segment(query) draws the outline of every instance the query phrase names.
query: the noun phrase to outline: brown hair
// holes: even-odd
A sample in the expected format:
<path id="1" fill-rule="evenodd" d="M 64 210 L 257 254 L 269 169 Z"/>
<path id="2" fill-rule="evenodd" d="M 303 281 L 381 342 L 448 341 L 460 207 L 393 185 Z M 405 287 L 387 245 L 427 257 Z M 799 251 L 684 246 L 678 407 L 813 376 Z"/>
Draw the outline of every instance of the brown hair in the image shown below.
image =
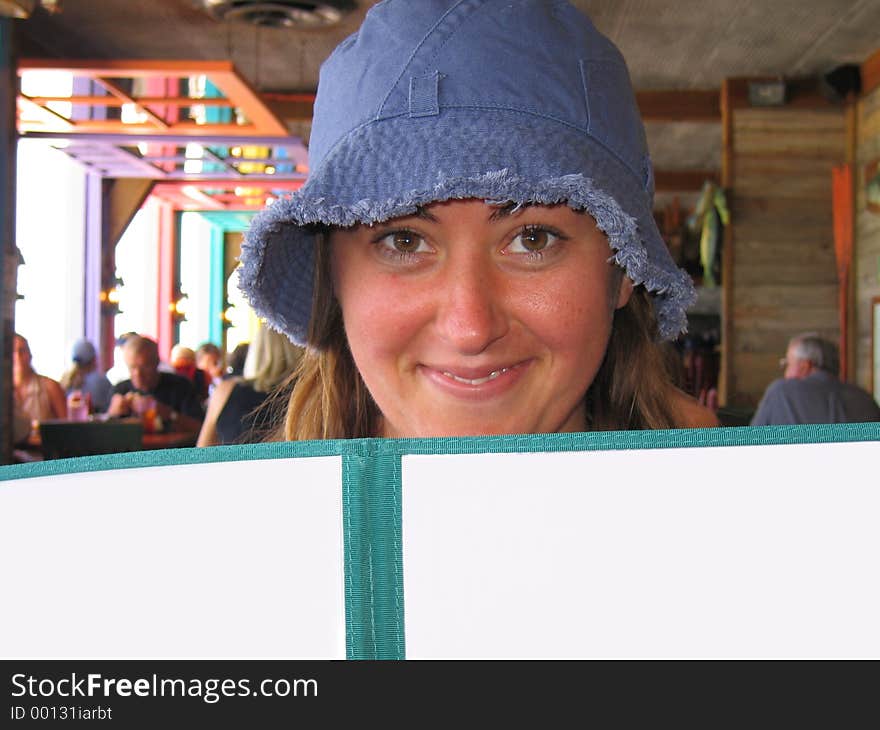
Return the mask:
<path id="1" fill-rule="evenodd" d="M 340 306 L 333 293 L 326 235 L 317 235 L 312 314 L 305 353 L 287 383 L 292 386 L 283 424 L 273 436 L 279 440 L 298 440 L 372 437 L 378 435 L 382 418 L 357 369 L 347 343 Z M 642 287 L 636 287 L 627 305 L 615 311 L 611 335 L 604 360 L 586 395 L 587 415 L 584 430 L 625 430 L 673 428 L 683 425 L 676 417 L 673 404 L 674 389 L 667 365 L 667 359 L 657 341 L 657 326 L 649 293 Z"/>

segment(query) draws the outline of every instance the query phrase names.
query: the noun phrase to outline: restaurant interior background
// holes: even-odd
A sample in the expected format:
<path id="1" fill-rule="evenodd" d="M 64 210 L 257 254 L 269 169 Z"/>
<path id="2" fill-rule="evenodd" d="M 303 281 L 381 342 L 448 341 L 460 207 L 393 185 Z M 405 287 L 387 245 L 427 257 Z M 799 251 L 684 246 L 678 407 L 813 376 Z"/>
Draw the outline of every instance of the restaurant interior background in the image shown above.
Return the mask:
<path id="1" fill-rule="evenodd" d="M 339 42 L 356 29 L 373 2 L 366 0 L 152 0 L 0 0 L 0 222 L 3 231 L 0 432 L 10 434 L 12 332 L 28 337 L 38 372 L 57 378 L 69 364 L 71 343 L 83 335 L 98 344 L 103 368 L 112 366 L 115 336 L 132 329 L 156 338 L 164 359 L 178 341 L 192 348 L 209 340 L 228 350 L 251 337 L 257 321 L 236 291 L 235 271 L 241 236 L 254 212 L 301 185 L 308 171 L 308 135 L 319 66 Z M 841 377 L 880 394 L 880 0 L 626 0 L 573 0 L 619 47 L 627 60 L 646 127 L 655 170 L 657 220 L 674 255 L 698 282 L 699 300 L 690 314 L 691 332 L 677 343 L 687 388 L 700 397 L 712 390 L 728 414 L 749 413 L 777 372 L 789 336 L 810 329 L 841 343 Z M 10 460 L 9 437 L 4 435 L 0 463 Z"/>

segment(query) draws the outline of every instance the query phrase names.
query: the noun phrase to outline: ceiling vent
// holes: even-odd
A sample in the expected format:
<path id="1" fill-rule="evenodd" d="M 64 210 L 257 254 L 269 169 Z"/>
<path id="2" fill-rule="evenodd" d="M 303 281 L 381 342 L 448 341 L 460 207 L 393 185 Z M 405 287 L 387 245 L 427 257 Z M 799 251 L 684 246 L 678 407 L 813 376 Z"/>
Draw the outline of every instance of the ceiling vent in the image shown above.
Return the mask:
<path id="1" fill-rule="evenodd" d="M 214 18 L 223 21 L 248 23 L 253 25 L 283 28 L 315 28 L 331 26 L 339 22 L 357 4 L 351 0 L 200 0 L 200 5 Z"/>

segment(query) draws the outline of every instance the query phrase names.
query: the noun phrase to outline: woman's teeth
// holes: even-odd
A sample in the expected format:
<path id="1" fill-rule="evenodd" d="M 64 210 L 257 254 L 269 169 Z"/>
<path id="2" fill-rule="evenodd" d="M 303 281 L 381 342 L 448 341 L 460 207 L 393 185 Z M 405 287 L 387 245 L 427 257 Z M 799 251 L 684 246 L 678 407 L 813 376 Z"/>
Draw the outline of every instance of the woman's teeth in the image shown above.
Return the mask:
<path id="1" fill-rule="evenodd" d="M 496 378 L 510 369 L 506 367 L 496 371 L 493 371 L 486 377 L 471 379 L 460 377 L 452 373 L 445 371 L 442 374 L 458 382 L 475 386 L 483 384 Z"/>

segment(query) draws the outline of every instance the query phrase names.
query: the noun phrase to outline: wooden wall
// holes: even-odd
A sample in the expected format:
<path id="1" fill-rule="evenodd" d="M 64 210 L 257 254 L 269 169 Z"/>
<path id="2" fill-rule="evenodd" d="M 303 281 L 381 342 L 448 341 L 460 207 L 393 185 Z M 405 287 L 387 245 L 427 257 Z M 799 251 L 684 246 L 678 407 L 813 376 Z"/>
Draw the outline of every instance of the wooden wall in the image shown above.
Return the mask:
<path id="1" fill-rule="evenodd" d="M 732 111 L 729 136 L 732 275 L 724 288 L 730 320 L 727 326 L 727 405 L 754 408 L 770 381 L 780 376 L 778 365 L 791 335 L 804 331 L 816 331 L 835 340 L 839 338 L 838 291 L 832 224 L 832 166 L 845 161 L 846 126 L 843 108 L 805 109 L 783 108 L 738 108 Z"/>
<path id="2" fill-rule="evenodd" d="M 871 299 L 880 295 L 880 213 L 870 212 L 866 209 L 865 189 L 865 165 L 880 158 L 880 86 L 862 98 L 858 104 L 857 117 L 857 141 L 855 171 L 856 192 L 855 266 L 856 370 L 856 383 L 869 391 L 871 384 Z"/>

